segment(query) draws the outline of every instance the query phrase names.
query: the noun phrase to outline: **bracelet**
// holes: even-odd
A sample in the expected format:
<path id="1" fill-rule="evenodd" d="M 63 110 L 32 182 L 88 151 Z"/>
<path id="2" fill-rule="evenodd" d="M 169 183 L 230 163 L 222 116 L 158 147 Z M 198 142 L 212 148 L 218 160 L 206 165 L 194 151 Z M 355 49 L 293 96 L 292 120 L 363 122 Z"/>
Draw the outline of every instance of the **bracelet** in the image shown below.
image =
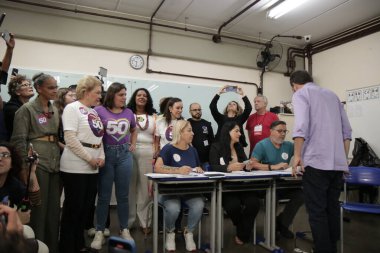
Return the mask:
<path id="1" fill-rule="evenodd" d="M 269 163 L 268 165 L 268 170 L 271 171 L 272 171 L 271 165 Z"/>

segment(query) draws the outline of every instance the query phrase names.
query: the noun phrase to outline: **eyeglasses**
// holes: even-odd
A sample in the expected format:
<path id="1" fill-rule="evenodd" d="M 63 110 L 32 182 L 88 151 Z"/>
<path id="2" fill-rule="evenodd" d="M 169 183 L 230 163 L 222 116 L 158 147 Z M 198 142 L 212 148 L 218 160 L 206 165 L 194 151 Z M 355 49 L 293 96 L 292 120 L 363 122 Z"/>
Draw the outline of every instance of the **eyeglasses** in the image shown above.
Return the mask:
<path id="1" fill-rule="evenodd" d="M 283 134 L 285 135 L 290 131 L 287 130 L 283 130 L 279 129 L 281 130 L 277 129 L 272 129 L 278 132 L 279 134 Z"/>
<path id="2" fill-rule="evenodd" d="M 11 156 L 11 154 L 7 152 L 1 152 L 0 154 L 0 158 L 10 158 Z"/>
<path id="3" fill-rule="evenodd" d="M 190 111 L 202 111 L 202 109 L 193 109 Z"/>
<path id="4" fill-rule="evenodd" d="M 19 86 L 20 88 L 27 87 L 32 87 L 32 84 L 30 83 L 23 83 L 25 84 L 20 84 Z"/>

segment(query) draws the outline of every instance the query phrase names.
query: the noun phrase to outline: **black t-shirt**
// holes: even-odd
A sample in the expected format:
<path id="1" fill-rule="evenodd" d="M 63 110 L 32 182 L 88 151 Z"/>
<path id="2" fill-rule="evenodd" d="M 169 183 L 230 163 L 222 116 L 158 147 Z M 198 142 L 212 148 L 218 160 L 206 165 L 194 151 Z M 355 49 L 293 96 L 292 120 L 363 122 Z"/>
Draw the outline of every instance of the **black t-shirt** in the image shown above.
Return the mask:
<path id="1" fill-rule="evenodd" d="M 0 189 L 0 202 L 5 204 L 7 198 L 11 206 L 20 204 L 25 195 L 26 188 L 22 182 L 21 182 L 17 179 L 13 177 L 8 177 L 4 185 Z"/>
<path id="2" fill-rule="evenodd" d="M 213 129 L 212 128 L 211 123 L 203 119 L 197 121 L 191 118 L 187 119 L 191 124 L 194 135 L 192 143 L 193 147 L 194 146 L 198 153 L 201 163 L 208 162 L 209 158 L 209 155 L 210 147 L 214 139 Z"/>

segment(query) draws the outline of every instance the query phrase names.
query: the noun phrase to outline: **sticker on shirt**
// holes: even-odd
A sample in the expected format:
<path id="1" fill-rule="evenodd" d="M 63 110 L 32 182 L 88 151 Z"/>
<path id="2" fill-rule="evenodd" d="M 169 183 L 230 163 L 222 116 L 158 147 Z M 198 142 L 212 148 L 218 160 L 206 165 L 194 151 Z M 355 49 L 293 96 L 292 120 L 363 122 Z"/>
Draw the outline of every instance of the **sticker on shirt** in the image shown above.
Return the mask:
<path id="1" fill-rule="evenodd" d="M 165 133 L 165 137 L 167 141 L 172 141 L 172 134 L 173 126 L 169 126 L 166 130 Z"/>
<path id="2" fill-rule="evenodd" d="M 288 160 L 289 156 L 287 152 L 286 154 L 285 152 L 281 154 L 282 159 L 284 160 Z"/>
<path id="3" fill-rule="evenodd" d="M 88 122 L 91 129 L 93 133 L 96 137 L 102 137 L 104 133 L 104 130 L 103 125 L 98 115 L 97 115 L 93 113 L 89 113 L 88 116 Z"/>
<path id="4" fill-rule="evenodd" d="M 181 161 L 181 156 L 178 154 L 173 154 L 173 158 L 176 163 L 177 161 L 177 163 Z"/>
<path id="5" fill-rule="evenodd" d="M 203 132 L 204 134 L 208 134 L 208 130 L 207 126 L 202 126 Z"/>
<path id="6" fill-rule="evenodd" d="M 223 157 L 220 157 L 220 165 L 226 165 L 224 160 Z"/>
<path id="7" fill-rule="evenodd" d="M 209 145 L 208 140 L 204 140 L 203 142 L 205 147 L 207 147 Z"/>
<path id="8" fill-rule="evenodd" d="M 124 138 L 129 132 L 130 127 L 130 123 L 128 119 L 124 118 L 120 118 L 122 119 L 111 119 L 107 121 L 106 131 L 108 135 L 118 142 Z"/>
<path id="9" fill-rule="evenodd" d="M 37 116 L 37 120 L 38 124 L 42 125 L 46 125 L 48 120 L 45 114 L 38 114 Z"/>
<path id="10" fill-rule="evenodd" d="M 262 134 L 263 126 L 261 125 L 256 125 L 254 128 L 254 136 L 261 136 Z"/>
<path id="11" fill-rule="evenodd" d="M 79 110 L 81 114 L 86 115 L 88 114 L 88 110 L 84 107 L 79 107 Z"/>

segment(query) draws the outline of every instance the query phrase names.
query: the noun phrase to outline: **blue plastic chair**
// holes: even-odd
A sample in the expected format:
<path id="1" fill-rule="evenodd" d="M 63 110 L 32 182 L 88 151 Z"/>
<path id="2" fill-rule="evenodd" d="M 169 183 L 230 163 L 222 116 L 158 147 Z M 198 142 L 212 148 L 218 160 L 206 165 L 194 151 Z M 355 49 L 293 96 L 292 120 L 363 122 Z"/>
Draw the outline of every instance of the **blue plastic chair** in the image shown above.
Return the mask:
<path id="1" fill-rule="evenodd" d="M 108 241 L 108 252 L 111 253 L 137 253 L 135 242 L 132 240 L 123 239 L 119 237 L 113 236 L 111 236 Z"/>
<path id="2" fill-rule="evenodd" d="M 345 178 L 344 191 L 344 201 L 341 205 L 341 228 L 340 226 L 341 232 L 341 253 L 343 253 L 343 247 L 344 243 L 343 238 L 343 212 L 346 211 L 363 213 L 374 214 L 380 214 L 380 204 L 372 204 L 353 202 L 347 202 L 347 185 L 357 185 L 372 186 L 376 186 L 376 187 L 380 186 L 380 168 L 359 166 L 361 167 L 349 167 L 350 174 Z"/>

